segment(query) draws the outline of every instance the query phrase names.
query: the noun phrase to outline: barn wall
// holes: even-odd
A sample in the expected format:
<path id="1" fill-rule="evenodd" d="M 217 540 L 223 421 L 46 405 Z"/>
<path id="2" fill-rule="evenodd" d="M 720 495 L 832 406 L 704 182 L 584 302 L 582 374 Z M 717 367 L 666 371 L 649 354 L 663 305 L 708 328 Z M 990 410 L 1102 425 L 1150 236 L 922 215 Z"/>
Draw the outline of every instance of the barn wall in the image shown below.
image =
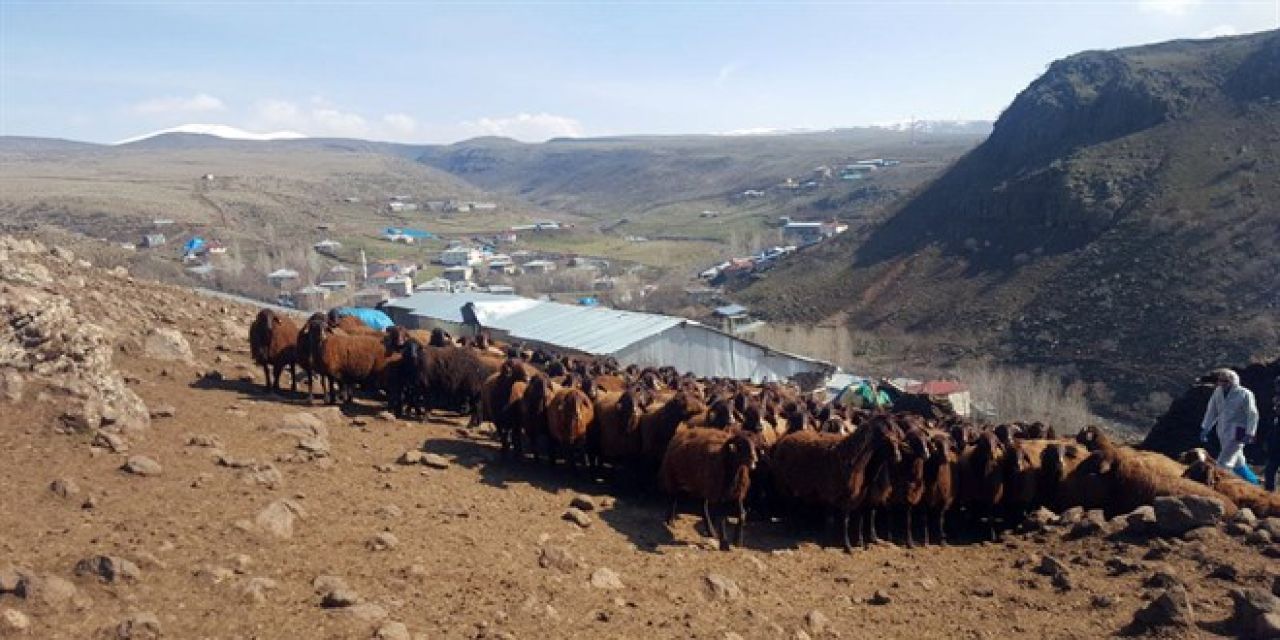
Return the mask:
<path id="1" fill-rule="evenodd" d="M 785 380 L 799 373 L 825 370 L 823 365 L 774 352 L 697 325 L 685 324 L 674 327 L 622 349 L 613 355 L 622 365 L 657 366 L 670 365 L 681 371 L 704 377 L 724 377 L 752 380 L 758 382 L 769 380 Z"/>

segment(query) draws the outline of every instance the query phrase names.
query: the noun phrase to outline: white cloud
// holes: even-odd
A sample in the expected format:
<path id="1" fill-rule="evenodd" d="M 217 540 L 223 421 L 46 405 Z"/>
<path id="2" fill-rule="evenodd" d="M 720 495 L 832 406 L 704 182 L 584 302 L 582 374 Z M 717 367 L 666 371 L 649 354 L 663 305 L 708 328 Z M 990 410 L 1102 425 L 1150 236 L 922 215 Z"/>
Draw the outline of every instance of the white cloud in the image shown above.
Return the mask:
<path id="1" fill-rule="evenodd" d="M 738 69 L 738 65 L 735 63 L 730 63 L 721 67 L 717 74 L 714 84 L 717 88 L 723 86 Z"/>
<path id="2" fill-rule="evenodd" d="M 251 120 L 255 128 L 283 128 L 302 132 L 310 136 L 359 137 L 382 137 L 382 132 L 371 126 L 365 117 L 353 112 L 348 112 L 335 108 L 320 100 L 313 100 L 311 105 L 305 107 L 289 101 L 276 99 L 261 100 L 254 105 Z"/>
<path id="3" fill-rule="evenodd" d="M 418 127 L 417 123 L 414 118 L 406 114 L 400 113 L 385 114 L 382 118 L 382 124 L 390 131 L 398 134 L 401 136 L 408 136 L 416 132 Z"/>
<path id="4" fill-rule="evenodd" d="M 1240 31 L 1234 26 L 1226 24 L 1220 24 L 1199 33 L 1195 38 L 1202 39 L 1209 39 L 1221 37 L 1240 35 Z"/>
<path id="5" fill-rule="evenodd" d="M 190 97 L 163 97 L 155 98 L 134 104 L 130 109 L 134 113 L 142 115 L 175 114 L 182 113 L 199 113 L 225 110 L 225 104 L 218 98 L 205 93 L 199 93 Z"/>
<path id="6" fill-rule="evenodd" d="M 1144 11 L 1179 16 L 1185 15 L 1192 7 L 1201 3 L 1201 0 L 1142 0 L 1138 5 Z"/>
<path id="7" fill-rule="evenodd" d="M 582 137 L 583 127 L 580 122 L 572 118 L 545 113 L 532 114 L 521 113 L 510 117 L 486 117 L 462 123 L 463 130 L 469 135 L 488 135 L 508 137 L 527 142 L 538 142 L 557 137 Z"/>

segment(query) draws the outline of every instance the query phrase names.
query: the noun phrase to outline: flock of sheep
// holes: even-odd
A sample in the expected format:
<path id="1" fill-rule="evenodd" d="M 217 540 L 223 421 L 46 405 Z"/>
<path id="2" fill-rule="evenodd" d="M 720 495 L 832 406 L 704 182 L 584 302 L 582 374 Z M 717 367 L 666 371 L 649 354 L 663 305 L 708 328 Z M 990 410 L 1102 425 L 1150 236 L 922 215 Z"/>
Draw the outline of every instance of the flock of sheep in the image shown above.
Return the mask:
<path id="1" fill-rule="evenodd" d="M 874 412 L 825 402 L 785 384 L 695 378 L 668 368 L 620 368 L 612 360 L 570 357 L 494 343 L 484 337 L 455 340 L 442 331 L 427 332 L 394 327 L 377 332 L 354 318 L 315 314 L 300 328 L 288 317 L 263 309 L 250 327 L 251 351 L 273 393 L 285 368 L 306 373 L 308 403 L 312 402 L 317 378 L 330 402 L 351 401 L 355 387 L 383 396 L 400 417 L 424 414 L 434 408 L 457 410 L 494 425 L 505 456 L 563 459 L 572 467 L 582 463 L 593 475 L 612 471 L 617 480 L 657 486 L 671 497 L 670 523 L 681 495 L 700 500 L 707 528 L 726 550 L 730 546 L 729 515 L 737 519 L 735 542 L 741 546 L 747 512 L 775 515 L 820 509 L 837 517 L 845 550 L 852 551 L 851 522 L 859 545 L 877 541 L 877 513 L 912 547 L 920 523 L 925 544 L 947 542 L 949 513 L 957 515 L 963 528 L 995 539 L 998 530 L 1019 524 L 1031 509 L 1101 508 L 1109 516 L 1127 513 L 1162 496 L 1197 495 L 1219 499 L 1228 515 L 1245 506 L 1261 517 L 1280 516 L 1280 498 L 1221 470 L 1199 450 L 1179 462 L 1159 454 L 1112 443 L 1097 426 L 1088 426 L 1071 438 L 1057 438 L 1053 428 L 1038 424 L 981 425 L 922 404 L 914 412 Z"/>

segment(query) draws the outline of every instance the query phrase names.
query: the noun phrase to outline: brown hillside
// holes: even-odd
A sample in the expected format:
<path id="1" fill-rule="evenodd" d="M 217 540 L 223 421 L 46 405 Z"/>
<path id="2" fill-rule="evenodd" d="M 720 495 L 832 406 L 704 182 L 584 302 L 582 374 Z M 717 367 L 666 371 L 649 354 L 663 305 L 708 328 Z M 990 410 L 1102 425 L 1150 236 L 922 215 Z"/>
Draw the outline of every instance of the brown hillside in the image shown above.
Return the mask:
<path id="1" fill-rule="evenodd" d="M 1017 97 L 996 124 L 991 137 L 909 201 L 873 233 L 844 239 L 774 271 L 765 281 L 743 292 L 742 298 L 775 319 L 805 321 L 837 314 L 862 329 L 894 328 L 924 336 L 945 336 L 1005 362 L 1037 365 L 1107 386 L 1118 395 L 1105 399 L 1113 413 L 1136 419 L 1155 417 L 1141 409 L 1151 392 L 1178 393 L 1192 375 L 1212 365 L 1274 355 L 1280 340 L 1280 251 L 1280 209 L 1280 100 L 1280 80 L 1271 63 L 1280 55 L 1280 32 L 1205 41 L 1180 41 L 1116 51 L 1083 53 L 1057 62 Z M 894 276 L 880 295 L 865 295 L 870 287 L 882 288 L 886 273 Z"/>

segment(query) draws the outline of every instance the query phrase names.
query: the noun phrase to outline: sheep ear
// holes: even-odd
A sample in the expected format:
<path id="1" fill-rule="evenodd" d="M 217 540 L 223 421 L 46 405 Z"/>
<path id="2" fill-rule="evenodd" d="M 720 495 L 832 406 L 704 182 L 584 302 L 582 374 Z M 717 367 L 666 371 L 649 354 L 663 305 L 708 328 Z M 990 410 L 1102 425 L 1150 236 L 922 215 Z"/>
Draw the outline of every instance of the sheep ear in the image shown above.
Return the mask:
<path id="1" fill-rule="evenodd" d="M 737 455 L 738 451 L 738 443 L 734 442 L 728 442 L 725 446 L 726 449 L 729 453 Z"/>

